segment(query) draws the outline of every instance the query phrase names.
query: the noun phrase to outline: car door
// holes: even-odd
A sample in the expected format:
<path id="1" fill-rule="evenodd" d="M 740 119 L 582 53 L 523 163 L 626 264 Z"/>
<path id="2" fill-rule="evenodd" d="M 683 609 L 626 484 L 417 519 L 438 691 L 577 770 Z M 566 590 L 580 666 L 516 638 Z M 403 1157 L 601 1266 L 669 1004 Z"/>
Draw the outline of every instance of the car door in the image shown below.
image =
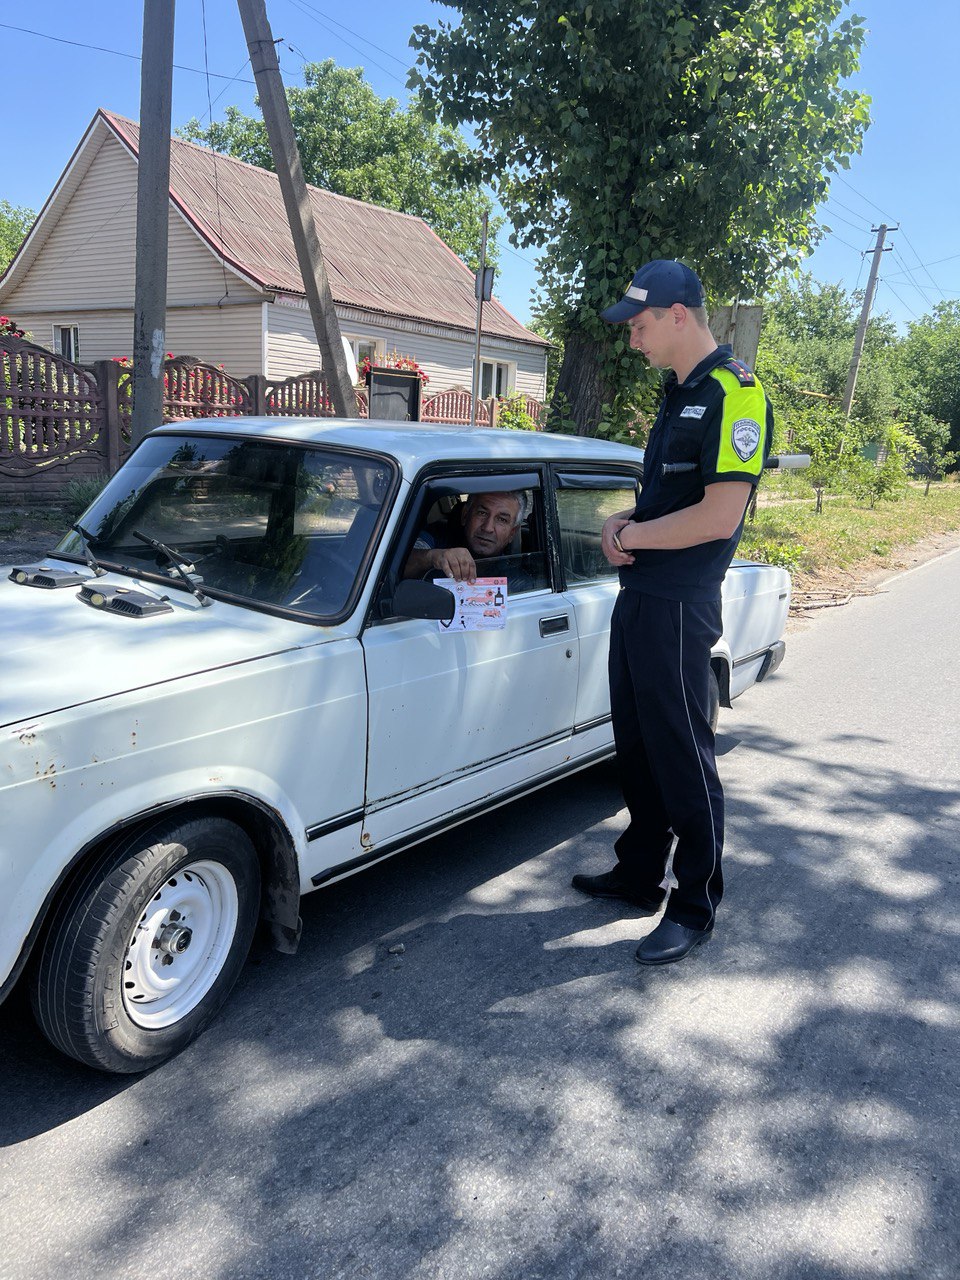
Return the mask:
<path id="1" fill-rule="evenodd" d="M 516 788 L 564 760 L 574 720 L 577 684 L 576 623 L 568 601 L 556 590 L 555 569 L 548 552 L 540 471 L 484 473 L 480 470 L 453 475 L 433 474 L 421 484 L 393 553 L 392 574 L 399 578 L 419 528 L 441 503 L 488 491 L 523 490 L 531 495 L 532 510 L 519 533 L 516 564 L 525 571 L 519 581 L 509 570 L 506 622 L 501 630 L 455 632 L 434 621 L 387 616 L 363 631 L 369 699 L 369 736 L 364 844 L 368 848 Z M 388 577 L 381 598 L 390 593 Z"/>
<path id="2" fill-rule="evenodd" d="M 610 720 L 608 674 L 609 627 L 612 610 L 620 588 L 617 568 L 609 564 L 601 550 L 600 537 L 603 524 L 609 515 L 635 507 L 639 481 L 639 463 L 636 471 L 557 468 L 554 474 L 560 555 L 566 594 L 573 610 L 579 642 L 579 678 L 575 712 L 575 727 L 581 733 Z"/>

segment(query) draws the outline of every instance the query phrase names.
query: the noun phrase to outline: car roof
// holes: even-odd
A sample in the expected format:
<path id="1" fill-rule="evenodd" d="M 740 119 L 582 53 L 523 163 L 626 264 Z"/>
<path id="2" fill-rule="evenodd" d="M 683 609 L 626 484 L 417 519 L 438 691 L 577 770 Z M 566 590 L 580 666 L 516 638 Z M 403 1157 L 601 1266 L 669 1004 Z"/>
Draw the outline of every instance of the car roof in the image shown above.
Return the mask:
<path id="1" fill-rule="evenodd" d="M 536 431 L 520 431 L 441 424 L 404 423 L 329 418 L 247 417 L 196 419 L 167 424 L 150 434 L 214 434 L 321 444 L 333 447 L 375 451 L 395 457 L 408 476 L 432 461 L 552 461 L 582 463 L 626 462 L 635 466 L 642 462 L 643 451 L 633 446 L 617 444 L 589 437 Z"/>

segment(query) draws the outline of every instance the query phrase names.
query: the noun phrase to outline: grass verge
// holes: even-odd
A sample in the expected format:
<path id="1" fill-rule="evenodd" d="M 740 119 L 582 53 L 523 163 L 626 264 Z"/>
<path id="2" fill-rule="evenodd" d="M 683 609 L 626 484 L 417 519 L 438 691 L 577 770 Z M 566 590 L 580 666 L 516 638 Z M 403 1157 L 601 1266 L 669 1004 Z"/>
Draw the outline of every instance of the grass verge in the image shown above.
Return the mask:
<path id="1" fill-rule="evenodd" d="M 923 485 L 911 485 L 900 501 L 879 503 L 874 509 L 861 500 L 845 495 L 826 499 L 821 513 L 816 515 L 814 498 L 775 501 L 759 507 L 755 518 L 746 522 L 737 555 L 783 565 L 795 573 L 818 575 L 855 567 L 882 567 L 897 551 L 938 534 L 960 530 L 960 483 L 933 484 L 926 495 Z"/>

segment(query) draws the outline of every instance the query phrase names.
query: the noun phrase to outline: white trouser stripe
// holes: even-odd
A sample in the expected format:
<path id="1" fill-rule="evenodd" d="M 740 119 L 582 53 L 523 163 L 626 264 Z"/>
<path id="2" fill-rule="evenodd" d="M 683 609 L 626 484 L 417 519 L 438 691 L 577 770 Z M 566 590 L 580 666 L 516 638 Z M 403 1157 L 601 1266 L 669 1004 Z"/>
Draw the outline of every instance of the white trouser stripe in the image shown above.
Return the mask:
<path id="1" fill-rule="evenodd" d="M 683 602 L 679 602 L 680 615 L 679 620 L 679 664 L 680 682 L 688 724 L 695 749 L 710 815 L 713 850 L 713 860 L 710 873 L 705 886 L 707 901 L 710 913 L 707 929 L 712 925 L 715 917 L 715 907 L 710 896 L 709 884 L 716 869 L 717 847 L 715 823 L 712 802 L 691 718 L 683 675 Z"/>

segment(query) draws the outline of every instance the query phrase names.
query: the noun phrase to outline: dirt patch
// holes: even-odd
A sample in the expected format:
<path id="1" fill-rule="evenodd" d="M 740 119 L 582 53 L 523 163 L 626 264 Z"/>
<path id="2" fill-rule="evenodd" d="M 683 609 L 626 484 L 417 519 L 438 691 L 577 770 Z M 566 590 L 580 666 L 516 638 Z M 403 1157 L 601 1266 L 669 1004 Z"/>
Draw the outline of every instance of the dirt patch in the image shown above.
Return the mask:
<path id="1" fill-rule="evenodd" d="M 56 509 L 40 511 L 11 511 L 0 514 L 0 566 L 16 562 L 33 563 L 41 559 L 56 545 L 67 530 L 68 524 L 66 517 Z"/>
<path id="2" fill-rule="evenodd" d="M 960 530 L 935 534 L 917 543 L 896 547 L 881 560 L 872 558 L 845 569 L 833 568 L 814 573 L 797 573 L 793 575 L 793 592 L 788 630 L 800 627 L 823 609 L 841 607 L 855 597 L 879 593 L 888 581 L 897 574 L 960 548 Z"/>

